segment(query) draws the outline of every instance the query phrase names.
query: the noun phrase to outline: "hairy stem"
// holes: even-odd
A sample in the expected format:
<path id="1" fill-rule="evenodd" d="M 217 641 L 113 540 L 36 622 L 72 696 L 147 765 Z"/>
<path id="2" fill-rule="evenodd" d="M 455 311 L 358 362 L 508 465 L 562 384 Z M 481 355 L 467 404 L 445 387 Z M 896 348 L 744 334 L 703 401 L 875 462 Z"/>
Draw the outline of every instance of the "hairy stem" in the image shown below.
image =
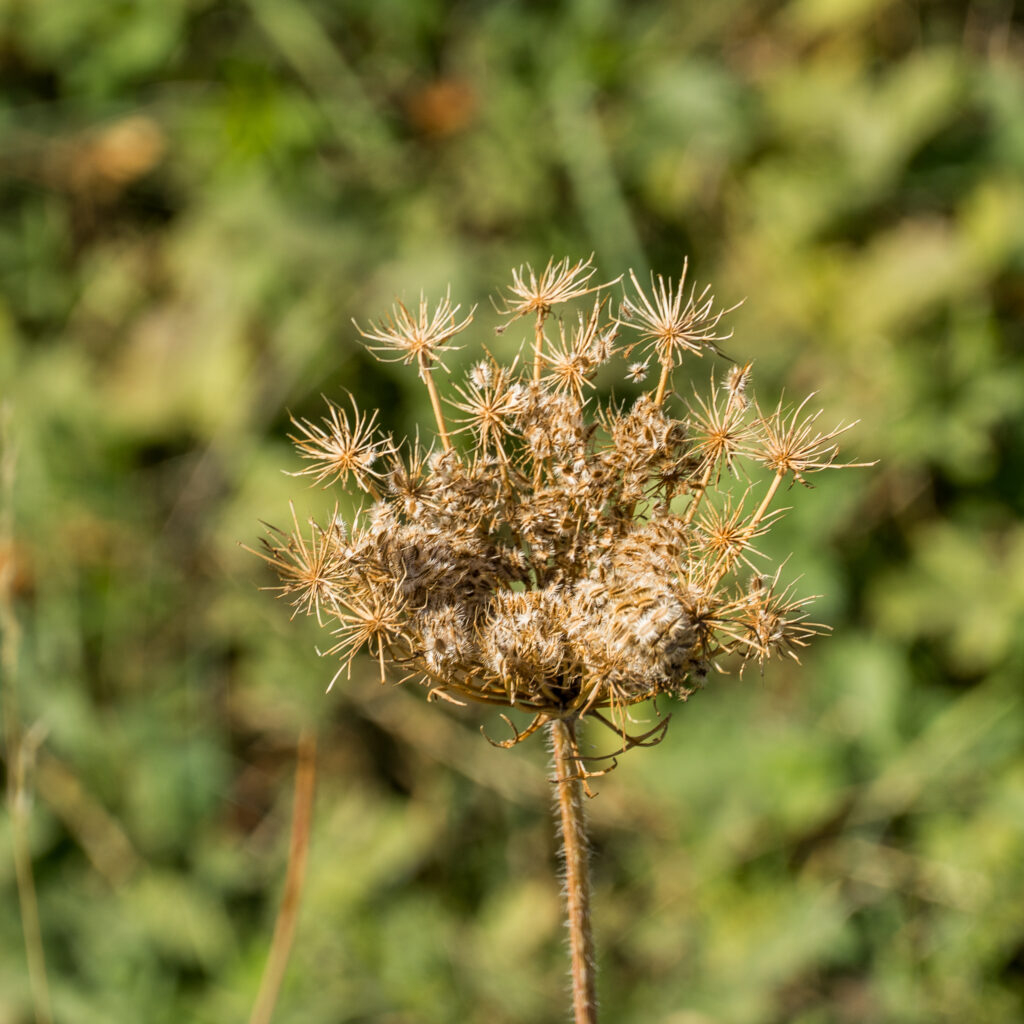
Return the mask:
<path id="1" fill-rule="evenodd" d="M 555 772 L 556 795 L 565 866 L 565 890 L 567 923 L 569 934 L 574 1014 L 574 1024 L 597 1024 L 596 971 L 590 916 L 590 886 L 588 860 L 589 853 L 583 804 L 583 784 L 580 772 L 574 720 L 555 719 L 549 726 Z"/>

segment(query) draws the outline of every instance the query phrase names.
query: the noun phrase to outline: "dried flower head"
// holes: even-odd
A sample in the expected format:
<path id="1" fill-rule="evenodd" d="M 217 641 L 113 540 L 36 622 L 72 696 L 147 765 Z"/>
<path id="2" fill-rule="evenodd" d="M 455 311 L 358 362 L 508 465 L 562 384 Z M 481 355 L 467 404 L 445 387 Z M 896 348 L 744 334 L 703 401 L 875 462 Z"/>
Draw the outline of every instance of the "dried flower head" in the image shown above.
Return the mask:
<path id="1" fill-rule="evenodd" d="M 568 258 L 556 262 L 552 258 L 539 277 L 531 266 L 527 264 L 512 272 L 513 280 L 504 299 L 503 305 L 497 308 L 500 313 L 513 319 L 533 313 L 547 315 L 554 305 L 568 302 L 594 291 L 596 287 L 589 286 L 589 282 L 596 272 L 591 257 L 572 264 Z"/>
<path id="2" fill-rule="evenodd" d="M 287 533 L 272 527 L 262 541 L 262 550 L 254 551 L 275 570 L 282 584 L 274 589 L 280 591 L 280 596 L 290 598 L 295 610 L 292 617 L 301 612 L 315 615 L 322 625 L 324 608 L 335 609 L 339 597 L 343 568 L 340 554 L 343 549 L 334 533 L 334 524 L 325 529 L 314 523 L 310 523 L 310 534 L 308 543 L 300 528 L 293 503 L 291 509 L 294 532 Z"/>
<path id="3" fill-rule="evenodd" d="M 417 312 L 413 313 L 401 302 L 396 303 L 390 314 L 373 323 L 365 330 L 353 321 L 361 336 L 369 343 L 367 347 L 381 359 L 408 363 L 417 362 L 422 376 L 438 358 L 437 353 L 472 322 L 473 311 L 460 321 L 456 318 L 461 306 L 452 306 L 450 293 L 446 294 L 431 311 L 426 297 L 421 293 Z"/>
<path id="4" fill-rule="evenodd" d="M 514 272 L 502 313 L 513 318 L 535 313 L 532 360 L 502 364 L 486 351 L 442 401 L 430 373 L 439 351 L 468 326 L 447 294 L 433 310 L 422 297 L 416 315 L 399 303 L 389 317 L 360 332 L 374 350 L 417 365 L 431 399 L 440 446 L 425 452 L 417 441 L 398 446 L 376 433 L 377 414 L 349 416 L 332 403 L 321 426 L 297 419 L 295 442 L 314 482 L 352 481 L 374 500 L 348 528 L 334 521 L 308 534 L 273 531 L 262 555 L 281 576 L 281 592 L 300 610 L 316 614 L 335 637 L 326 654 L 340 658 L 343 672 L 363 649 L 377 662 L 379 674 L 422 681 L 432 696 L 530 710 L 534 721 L 511 744 L 548 722 L 572 722 L 587 715 L 616 729 L 626 747 L 654 740 L 626 733 L 627 708 L 665 693 L 685 700 L 728 657 L 761 663 L 777 652 L 792 655 L 825 627 L 806 621 L 803 598 L 795 598 L 755 545 L 783 512 L 770 508 L 781 483 L 837 465 L 838 436 L 849 427 L 819 433 L 805 400 L 791 413 L 780 404 L 766 416 L 751 395 L 751 365 L 734 366 L 687 408 L 675 409 L 665 383 L 684 357 L 717 351 L 722 316 L 709 289 L 684 291 L 686 264 L 678 283 L 656 277 L 647 296 L 631 272 L 632 291 L 614 319 L 608 312 L 608 285 L 591 286 L 592 262 L 551 261 L 539 276 L 529 267 Z M 662 368 L 659 383 L 628 407 L 595 401 L 592 377 L 613 356 L 619 324 L 636 331 Z M 553 306 L 596 292 L 592 305 L 558 321 L 557 338 L 550 340 L 544 326 Z M 770 477 L 733 495 L 730 484 L 742 467 L 767 467 Z M 649 359 L 628 364 L 627 378 L 643 382 Z M 457 426 L 450 434 L 441 408 L 452 409 Z"/>
<path id="5" fill-rule="evenodd" d="M 290 435 L 302 458 L 310 461 L 311 465 L 291 475 L 311 475 L 315 483 L 347 483 L 350 475 L 361 490 L 376 496 L 375 482 L 380 476 L 373 468 L 381 456 L 389 451 L 389 442 L 373 437 L 379 412 L 375 411 L 369 416 L 360 413 L 353 397 L 351 401 L 354 417 L 351 422 L 343 409 L 326 398 L 329 415 L 322 419 L 322 425 L 317 425 L 304 418 L 291 417 L 291 421 L 298 431 L 298 435 Z"/>
<path id="6" fill-rule="evenodd" d="M 678 283 L 674 284 L 660 275 L 651 274 L 651 294 L 647 296 L 632 270 L 629 275 L 634 289 L 633 295 L 624 299 L 619 312 L 619 323 L 640 332 L 640 340 L 626 350 L 628 355 L 636 346 L 646 343 L 652 349 L 662 367 L 662 373 L 655 401 L 661 403 L 671 371 L 687 352 L 701 356 L 706 348 L 720 355 L 717 343 L 731 337 L 731 332 L 719 333 L 719 324 L 724 316 L 737 307 L 715 310 L 715 298 L 708 284 L 698 295 L 695 285 L 685 295 L 685 281 L 689 262 L 685 259 Z"/>

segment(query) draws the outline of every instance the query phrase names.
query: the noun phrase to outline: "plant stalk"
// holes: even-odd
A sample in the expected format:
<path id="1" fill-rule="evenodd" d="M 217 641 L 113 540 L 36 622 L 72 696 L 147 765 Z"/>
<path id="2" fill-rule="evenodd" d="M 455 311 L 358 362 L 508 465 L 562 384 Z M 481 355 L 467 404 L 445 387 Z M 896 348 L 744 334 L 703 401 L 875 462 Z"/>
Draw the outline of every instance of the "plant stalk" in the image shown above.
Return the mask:
<path id="1" fill-rule="evenodd" d="M 662 364 L 662 369 L 653 402 L 656 407 L 660 407 L 663 404 L 668 382 L 673 366 L 672 361 L 668 361 Z"/>
<path id="2" fill-rule="evenodd" d="M 312 820 L 316 767 L 316 733 L 309 728 L 300 734 L 298 745 L 298 760 L 294 790 L 294 802 L 288 863 L 283 897 L 274 929 L 270 950 L 257 997 L 248 1024 L 270 1024 L 289 958 L 297 924 L 299 906 L 304 883 Z"/>
<path id="3" fill-rule="evenodd" d="M 583 804 L 583 781 L 581 777 L 575 731 L 575 720 L 555 719 L 549 726 L 555 772 L 556 796 L 565 867 L 565 884 L 566 914 L 569 937 L 574 1015 L 574 1024 L 597 1024 L 596 970 L 590 914 L 589 850 Z"/>
<path id="4" fill-rule="evenodd" d="M 432 374 L 432 365 L 425 354 L 421 352 L 419 360 L 420 375 L 427 388 L 438 429 L 442 447 L 445 452 L 449 451 L 452 446 L 445 424 L 440 399 Z"/>
<path id="5" fill-rule="evenodd" d="M 535 323 L 535 329 L 533 375 L 533 381 L 539 381 L 541 376 L 543 364 L 543 345 L 544 337 L 543 330 L 545 313 L 542 309 L 537 311 Z"/>

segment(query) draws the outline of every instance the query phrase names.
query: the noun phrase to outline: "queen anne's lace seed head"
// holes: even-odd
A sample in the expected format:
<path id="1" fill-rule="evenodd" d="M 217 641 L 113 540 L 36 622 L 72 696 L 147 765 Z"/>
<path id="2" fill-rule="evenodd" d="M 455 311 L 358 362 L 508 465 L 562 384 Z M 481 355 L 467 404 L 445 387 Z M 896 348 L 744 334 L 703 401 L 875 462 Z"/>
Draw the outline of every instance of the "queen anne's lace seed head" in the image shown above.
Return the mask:
<path id="1" fill-rule="evenodd" d="M 407 364 L 417 362 L 423 375 L 438 358 L 440 349 L 450 346 L 451 339 L 466 328 L 473 320 L 473 311 L 460 321 L 458 316 L 461 306 L 452 304 L 449 292 L 432 309 L 425 295 L 421 294 L 416 312 L 412 311 L 403 302 L 396 302 L 390 315 L 384 316 L 364 329 L 354 324 L 370 350 L 383 360 L 399 360 Z"/>
<path id="2" fill-rule="evenodd" d="M 782 482 L 837 466 L 838 438 L 848 427 L 820 432 L 805 400 L 791 412 L 780 403 L 766 416 L 751 394 L 751 365 L 735 366 L 678 410 L 667 383 L 675 368 L 727 338 L 712 296 L 657 277 L 648 295 L 630 272 L 631 292 L 612 319 L 606 285 L 594 286 L 592 262 L 551 261 L 539 276 L 529 266 L 515 272 L 501 311 L 511 320 L 533 314 L 532 357 L 501 364 L 486 352 L 442 399 L 429 372 L 454 335 L 469 326 L 447 294 L 434 308 L 422 297 L 416 312 L 401 305 L 360 333 L 378 353 L 416 365 L 429 391 L 440 445 L 396 444 L 377 432 L 377 418 L 331 404 L 321 424 L 295 419 L 295 444 L 308 465 L 298 471 L 321 483 L 354 483 L 371 501 L 348 527 L 335 516 L 325 527 L 270 532 L 262 554 L 280 576 L 280 593 L 299 611 L 314 614 L 335 637 L 327 652 L 347 668 L 364 649 L 375 659 L 381 677 L 419 678 L 434 696 L 530 709 L 537 723 L 611 710 L 621 723 L 626 706 L 663 694 L 685 698 L 701 685 L 710 666 L 795 654 L 826 627 L 806 621 L 806 598 L 795 598 L 754 544 L 782 514 L 769 508 Z M 628 405 L 595 399 L 595 371 L 614 356 L 619 327 L 634 331 L 662 367 L 657 388 Z M 588 308 L 558 318 L 555 333 L 544 325 L 557 306 L 594 293 Z M 624 370 L 633 383 L 644 381 L 650 357 Z M 733 478 L 752 470 L 755 479 L 734 493 Z M 450 436 L 443 408 L 453 410 Z"/>

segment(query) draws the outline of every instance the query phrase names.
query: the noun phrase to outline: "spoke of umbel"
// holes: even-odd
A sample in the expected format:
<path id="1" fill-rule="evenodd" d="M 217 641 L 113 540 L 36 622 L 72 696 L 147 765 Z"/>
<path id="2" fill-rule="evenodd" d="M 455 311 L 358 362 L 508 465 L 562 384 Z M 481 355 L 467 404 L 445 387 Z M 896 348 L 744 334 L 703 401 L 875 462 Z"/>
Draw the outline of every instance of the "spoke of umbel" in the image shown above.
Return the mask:
<path id="1" fill-rule="evenodd" d="M 574 1014 L 574 1024 L 597 1024 L 597 1010 L 594 950 L 590 918 L 590 885 L 588 859 L 589 853 L 583 804 L 583 788 L 575 732 L 575 720 L 555 719 L 549 726 L 555 771 L 556 799 L 565 867 L 566 916 L 569 936 Z"/>

